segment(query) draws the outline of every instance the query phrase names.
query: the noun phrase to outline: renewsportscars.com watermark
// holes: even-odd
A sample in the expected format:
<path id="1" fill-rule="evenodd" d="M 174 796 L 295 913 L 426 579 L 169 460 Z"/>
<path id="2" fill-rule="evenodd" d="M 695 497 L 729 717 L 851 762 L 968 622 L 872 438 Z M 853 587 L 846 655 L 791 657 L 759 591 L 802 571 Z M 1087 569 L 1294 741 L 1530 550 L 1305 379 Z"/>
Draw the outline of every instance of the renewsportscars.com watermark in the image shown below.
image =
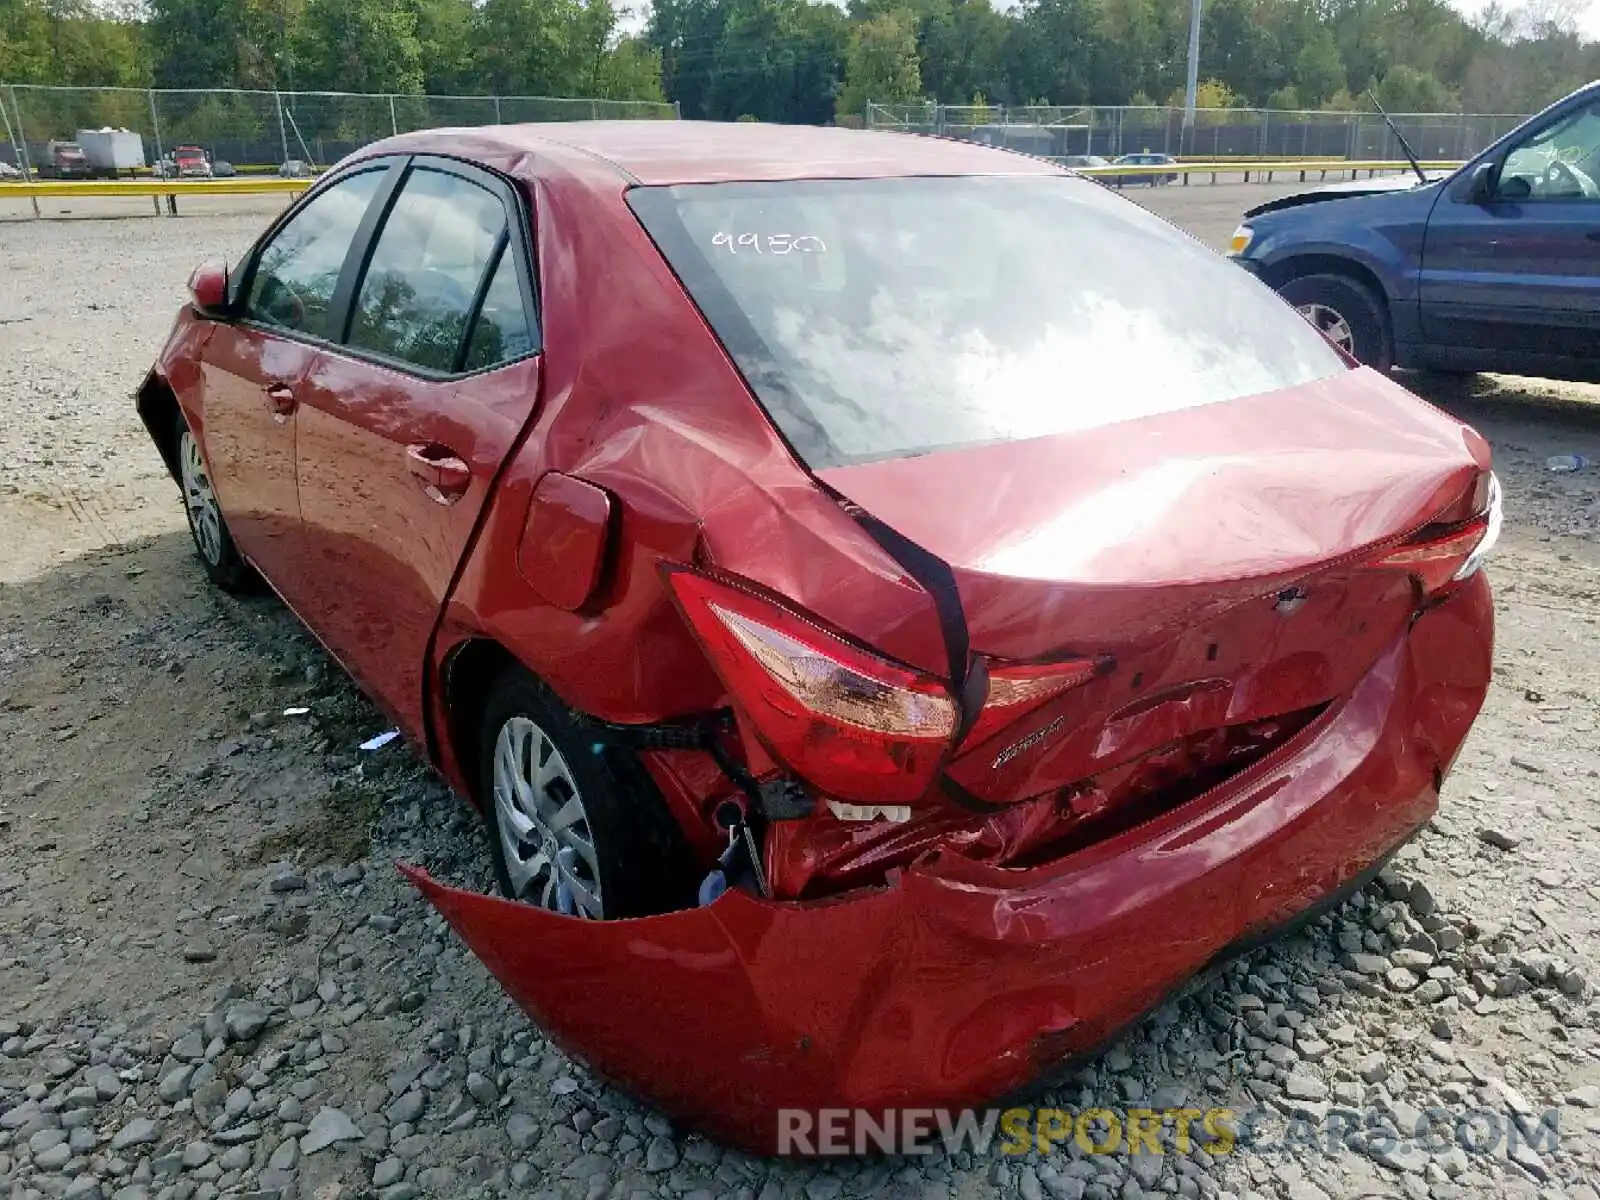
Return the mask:
<path id="1" fill-rule="evenodd" d="M 1560 1145 L 1557 1109 L 1534 1115 L 1512 1115 L 1496 1109 L 1429 1109 L 1419 1113 L 1412 1128 L 1402 1128 L 1391 1110 L 1330 1108 L 1326 1113 L 1260 1108 L 1093 1108 L 1020 1108 L 976 1110 L 922 1109 L 781 1109 L 778 1113 L 778 1153 L 818 1156 L 856 1156 L 874 1153 L 917 1155 L 966 1151 L 978 1156 L 1077 1153 L 1100 1155 L 1191 1153 L 1196 1150 L 1221 1156 L 1245 1147 L 1258 1152 L 1316 1149 L 1331 1157 L 1359 1146 L 1370 1158 L 1404 1154 L 1413 1150 L 1439 1155 L 1455 1147 L 1469 1155 L 1496 1155 L 1526 1146 L 1536 1152 L 1554 1152 Z"/>

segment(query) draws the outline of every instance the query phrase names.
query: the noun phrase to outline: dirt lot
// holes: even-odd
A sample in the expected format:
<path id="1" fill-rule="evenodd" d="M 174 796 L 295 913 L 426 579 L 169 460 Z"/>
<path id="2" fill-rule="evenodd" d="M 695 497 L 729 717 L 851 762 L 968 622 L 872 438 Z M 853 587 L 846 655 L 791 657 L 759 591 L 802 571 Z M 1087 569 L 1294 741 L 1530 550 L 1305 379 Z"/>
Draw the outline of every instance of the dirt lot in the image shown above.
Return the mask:
<path id="1" fill-rule="evenodd" d="M 126 398 L 165 335 L 191 265 L 206 254 L 238 254 L 274 205 L 220 215 L 0 224 L 0 394 L 8 399 L 0 455 L 0 1195 L 97 1197 L 344 1196 L 656 1195 L 825 1200 L 842 1195 L 1083 1197 L 1192 1196 L 1594 1196 L 1600 1169 L 1599 773 L 1600 474 L 1548 475 L 1543 458 L 1562 451 L 1600 457 L 1600 391 L 1501 378 L 1410 383 L 1490 437 L 1507 492 L 1507 531 L 1492 568 L 1499 613 L 1497 681 L 1432 827 L 1389 874 L 1340 912 L 1163 1008 L 1051 1100 L 1066 1106 L 1351 1110 L 1375 1125 L 1345 1137 L 1289 1138 L 1268 1123 L 1259 1143 L 1225 1153 L 1087 1154 L 1074 1143 L 1023 1158 L 964 1150 L 915 1160 L 811 1166 L 758 1162 L 698 1140 L 596 1083 L 547 1044 L 392 870 L 395 859 L 421 862 L 443 879 L 487 886 L 487 853 L 475 822 L 398 744 L 368 755 L 355 748 L 382 723 L 274 600 L 232 600 L 210 589 L 192 559 L 180 506 Z M 1157 190 L 1150 205 L 1217 245 L 1258 188 Z M 1404 1140 L 1427 1110 L 1480 1121 L 1462 1137 Z"/>

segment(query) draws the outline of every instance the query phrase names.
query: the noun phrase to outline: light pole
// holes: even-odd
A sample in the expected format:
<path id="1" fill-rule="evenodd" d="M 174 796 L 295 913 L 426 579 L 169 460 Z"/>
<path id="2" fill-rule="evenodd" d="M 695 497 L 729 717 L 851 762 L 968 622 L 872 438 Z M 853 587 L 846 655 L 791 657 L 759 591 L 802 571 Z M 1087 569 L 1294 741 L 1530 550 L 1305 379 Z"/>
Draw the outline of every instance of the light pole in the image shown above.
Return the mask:
<path id="1" fill-rule="evenodd" d="M 1192 150 L 1197 95 L 1199 50 L 1202 6 L 1202 0 L 1191 0 L 1191 19 L 1189 37 L 1183 131 L 1185 136 L 1180 141 L 1188 144 L 1186 148 L 1180 147 L 1182 153 Z"/>

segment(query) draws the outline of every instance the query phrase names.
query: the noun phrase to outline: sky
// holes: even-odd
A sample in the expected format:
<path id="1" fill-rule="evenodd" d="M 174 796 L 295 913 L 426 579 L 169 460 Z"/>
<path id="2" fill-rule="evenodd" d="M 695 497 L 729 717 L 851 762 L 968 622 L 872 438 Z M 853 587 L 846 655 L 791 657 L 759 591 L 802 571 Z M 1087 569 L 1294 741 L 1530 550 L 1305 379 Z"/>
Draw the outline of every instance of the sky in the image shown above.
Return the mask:
<path id="1" fill-rule="evenodd" d="M 1587 38 L 1593 40 L 1600 40 L 1600 0 L 1569 0 L 1571 7 L 1577 11 L 1577 21 L 1580 32 Z M 1450 0 L 1453 6 L 1470 17 L 1480 11 L 1488 0 Z M 1519 0 L 1513 0 L 1509 7 L 1515 10 L 1524 6 Z"/>

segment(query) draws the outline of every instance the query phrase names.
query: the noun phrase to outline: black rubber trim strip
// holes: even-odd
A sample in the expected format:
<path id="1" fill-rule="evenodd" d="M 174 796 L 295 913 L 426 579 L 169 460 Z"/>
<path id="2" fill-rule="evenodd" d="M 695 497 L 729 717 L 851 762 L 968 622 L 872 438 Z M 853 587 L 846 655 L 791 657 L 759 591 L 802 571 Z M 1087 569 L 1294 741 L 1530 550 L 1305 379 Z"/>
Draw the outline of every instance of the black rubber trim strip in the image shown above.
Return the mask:
<path id="1" fill-rule="evenodd" d="M 982 660 L 973 660 L 970 649 L 970 635 L 954 574 L 948 563 L 910 540 L 848 498 L 818 480 L 818 484 L 838 505 L 933 598 L 945 645 L 953 691 L 960 709 L 960 720 L 952 745 L 959 747 L 982 711 L 989 681 Z M 985 802 L 941 771 L 936 785 L 952 803 L 971 811 L 993 814 L 1006 806 Z"/>
<path id="2" fill-rule="evenodd" d="M 954 575 L 948 564 L 905 537 L 846 497 L 817 480 L 818 485 L 921 586 L 928 592 L 935 605 L 946 650 L 952 687 L 961 702 L 963 713 L 963 733 L 975 714 L 968 715 L 968 698 L 963 694 L 971 671 L 969 633 Z"/>
<path id="3" fill-rule="evenodd" d="M 938 781 L 938 786 L 945 797 L 960 807 L 976 812 L 987 814 L 997 813 L 1016 806 L 1015 804 L 989 802 L 976 795 L 948 774 L 941 772 Z"/>
<path id="4" fill-rule="evenodd" d="M 636 751 L 669 750 L 713 750 L 716 745 L 717 732 L 726 719 L 715 713 L 688 722 L 633 724 L 621 724 L 605 721 L 579 713 L 573 713 L 575 724 L 589 733 L 609 741 L 614 745 Z"/>

